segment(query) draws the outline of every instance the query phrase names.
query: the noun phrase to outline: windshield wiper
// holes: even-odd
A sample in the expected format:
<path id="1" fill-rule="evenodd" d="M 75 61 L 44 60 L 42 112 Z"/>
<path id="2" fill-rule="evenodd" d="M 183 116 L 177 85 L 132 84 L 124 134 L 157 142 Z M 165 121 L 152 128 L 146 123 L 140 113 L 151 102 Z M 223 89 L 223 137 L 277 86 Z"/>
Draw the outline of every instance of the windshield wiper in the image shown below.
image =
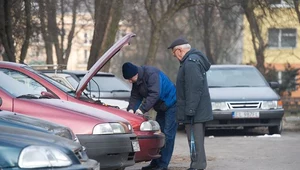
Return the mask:
<path id="1" fill-rule="evenodd" d="M 32 99 L 38 99 L 40 98 L 35 95 L 31 94 L 23 94 L 25 95 L 21 95 L 15 98 L 19 98 Z"/>
<path id="2" fill-rule="evenodd" d="M 111 93 L 118 92 L 131 92 L 128 90 L 112 90 Z"/>
<path id="3" fill-rule="evenodd" d="M 67 93 L 76 93 L 76 91 L 74 90 L 70 90 L 70 91 L 65 92 Z"/>
<path id="4" fill-rule="evenodd" d="M 235 86 L 230 86 L 233 87 L 252 87 L 248 85 L 237 85 Z"/>
<path id="5" fill-rule="evenodd" d="M 225 86 L 207 86 L 210 88 L 220 88 Z"/>

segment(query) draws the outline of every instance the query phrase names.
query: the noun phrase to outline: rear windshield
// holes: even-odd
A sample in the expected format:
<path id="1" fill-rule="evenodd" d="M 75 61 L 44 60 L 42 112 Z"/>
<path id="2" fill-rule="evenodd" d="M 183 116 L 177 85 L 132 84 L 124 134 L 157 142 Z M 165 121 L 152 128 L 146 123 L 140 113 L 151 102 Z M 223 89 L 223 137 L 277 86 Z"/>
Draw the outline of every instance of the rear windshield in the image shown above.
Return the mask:
<path id="1" fill-rule="evenodd" d="M 263 87 L 268 86 L 268 84 L 264 78 L 259 72 L 256 68 L 251 68 L 253 67 L 246 68 L 238 67 L 236 68 L 212 68 L 207 72 L 208 86 L 212 88 L 223 87 Z"/>

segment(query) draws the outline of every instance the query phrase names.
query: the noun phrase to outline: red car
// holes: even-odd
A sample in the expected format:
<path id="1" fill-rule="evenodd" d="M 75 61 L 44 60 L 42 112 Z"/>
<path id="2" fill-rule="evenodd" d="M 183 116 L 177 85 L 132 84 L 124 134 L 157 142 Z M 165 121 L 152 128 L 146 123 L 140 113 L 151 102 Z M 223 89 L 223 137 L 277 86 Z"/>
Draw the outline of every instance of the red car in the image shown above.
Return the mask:
<path id="1" fill-rule="evenodd" d="M 42 90 L 38 83 L 34 81 L 21 72 L 6 68 L 0 68 L 0 96 L 2 99 L 2 103 L 0 109 L 20 113 L 63 125 L 72 129 L 77 136 L 81 144 L 86 147 L 86 151 L 89 157 L 100 162 L 101 169 L 123 169 L 128 166 L 134 165 L 135 161 L 134 160 L 135 152 L 139 150 L 139 145 L 136 136 L 133 132 L 131 125 L 128 121 L 120 117 L 105 111 L 97 109 L 84 105 L 58 99 L 50 99 L 45 96 L 40 95 L 40 90 Z M 0 63 L 7 66 L 17 66 L 17 64 L 5 62 Z"/>
<path id="2" fill-rule="evenodd" d="M 124 118 L 130 122 L 139 141 L 140 148 L 141 152 L 136 152 L 135 159 L 136 162 L 147 161 L 160 157 L 159 151 L 164 145 L 165 141 L 165 137 L 163 133 L 161 133 L 159 125 L 156 121 L 149 120 L 141 116 L 136 115 L 122 110 L 106 106 L 87 97 L 83 92 L 86 87 L 88 83 L 97 72 L 116 54 L 120 51 L 122 47 L 129 43 L 130 39 L 136 35 L 134 34 L 128 34 L 118 41 L 99 59 L 89 71 L 82 79 L 79 84 L 76 91 L 73 91 L 68 88 L 45 75 L 37 71 L 26 65 L 6 62 L 0 62 L 0 71 L 4 69 L 20 74 L 24 74 L 31 81 L 37 83 L 40 89 L 40 92 L 53 98 L 54 97 L 64 100 L 85 105 L 90 106 L 99 110 L 108 112 L 119 116 Z"/>

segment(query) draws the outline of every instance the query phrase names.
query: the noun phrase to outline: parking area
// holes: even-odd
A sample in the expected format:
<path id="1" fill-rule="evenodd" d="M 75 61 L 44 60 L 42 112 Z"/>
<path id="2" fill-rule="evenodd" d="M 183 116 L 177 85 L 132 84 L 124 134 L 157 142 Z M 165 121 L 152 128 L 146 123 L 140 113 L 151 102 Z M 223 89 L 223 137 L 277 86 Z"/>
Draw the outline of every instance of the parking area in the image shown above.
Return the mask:
<path id="1" fill-rule="evenodd" d="M 209 130 L 206 135 L 205 142 L 208 165 L 206 170 L 286 170 L 299 169 L 300 163 L 299 157 L 300 153 L 300 116 L 291 116 L 284 119 L 284 129 L 281 135 L 264 135 L 268 132 L 266 128 L 259 128 L 247 131 L 241 129 L 237 130 Z M 189 154 L 188 145 L 186 139 L 186 135 L 184 131 L 180 129 L 177 133 L 174 151 L 169 170 L 186 170 L 189 166 Z M 133 166 L 126 168 L 126 170 L 137 170 L 149 163 L 137 163 Z"/>

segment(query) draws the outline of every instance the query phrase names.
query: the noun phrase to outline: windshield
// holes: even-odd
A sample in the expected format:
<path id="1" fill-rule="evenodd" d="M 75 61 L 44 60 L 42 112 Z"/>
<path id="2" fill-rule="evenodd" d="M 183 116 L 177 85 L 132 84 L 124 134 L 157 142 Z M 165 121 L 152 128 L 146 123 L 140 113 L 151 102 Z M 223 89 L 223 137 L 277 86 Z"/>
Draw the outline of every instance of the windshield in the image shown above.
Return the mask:
<path id="1" fill-rule="evenodd" d="M 75 97 L 75 91 L 64 85 L 51 78 L 44 74 L 33 69 L 29 67 L 23 67 L 28 70 L 29 70 L 34 73 L 41 77 L 64 92 L 67 93 L 72 96 Z M 81 97 L 88 98 L 84 95 L 81 95 Z"/>
<path id="2" fill-rule="evenodd" d="M 208 85 L 210 88 L 225 87 L 264 87 L 269 85 L 267 83 L 261 74 L 254 68 L 249 67 L 244 68 L 240 67 L 234 68 L 230 68 L 226 67 L 228 68 L 211 68 L 207 73 Z"/>
<path id="3" fill-rule="evenodd" d="M 95 75 L 89 83 L 86 89 L 89 91 L 99 91 L 99 87 L 101 92 L 130 92 L 131 90 L 131 88 L 124 82 L 118 78 L 114 76 L 103 76 Z M 84 77 L 82 76 L 77 77 L 81 80 Z M 97 85 L 98 83 L 98 87 Z"/>
<path id="4" fill-rule="evenodd" d="M 57 87 L 61 90 L 65 92 L 68 92 L 72 90 L 66 86 L 65 86 L 51 78 L 42 73 L 39 72 L 29 67 L 23 67 L 28 70 L 29 70 L 34 73 L 38 75 L 52 84 Z"/>
<path id="5" fill-rule="evenodd" d="M 43 87 L 42 89 L 38 86 L 32 85 L 32 83 L 24 84 L 24 79 L 20 79 L 18 80 L 10 76 L 13 76 L 5 74 L 4 70 L 0 70 L 0 78 L 1 80 L 0 87 L 9 93 L 13 96 L 16 97 L 30 94 L 33 95 L 41 96 L 41 91 L 45 91 L 45 89 Z"/>

